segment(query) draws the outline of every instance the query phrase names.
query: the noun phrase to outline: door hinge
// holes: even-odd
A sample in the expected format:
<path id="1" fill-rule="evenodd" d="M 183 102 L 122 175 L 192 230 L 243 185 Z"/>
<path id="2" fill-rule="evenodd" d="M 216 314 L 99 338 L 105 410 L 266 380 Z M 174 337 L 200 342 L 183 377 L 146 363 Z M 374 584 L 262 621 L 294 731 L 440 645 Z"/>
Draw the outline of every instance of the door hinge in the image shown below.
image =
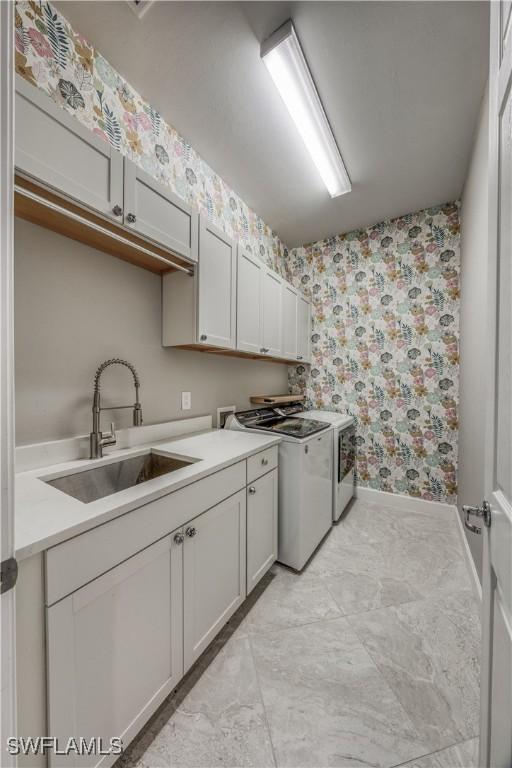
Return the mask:
<path id="1" fill-rule="evenodd" d="M 18 572 L 18 565 L 16 559 L 13 557 L 0 562 L 0 595 L 14 588 L 17 580 Z"/>

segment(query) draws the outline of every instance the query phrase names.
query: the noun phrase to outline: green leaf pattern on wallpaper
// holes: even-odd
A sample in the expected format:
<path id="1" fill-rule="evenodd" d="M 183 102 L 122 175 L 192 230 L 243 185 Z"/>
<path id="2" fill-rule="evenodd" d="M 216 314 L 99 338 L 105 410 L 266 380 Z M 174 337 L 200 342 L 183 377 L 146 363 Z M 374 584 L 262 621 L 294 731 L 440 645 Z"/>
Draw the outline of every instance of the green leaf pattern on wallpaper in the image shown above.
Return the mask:
<path id="1" fill-rule="evenodd" d="M 27 80 L 50 95 L 52 99 L 97 135 L 127 156 L 155 178 L 167 185 L 230 235 L 272 267 L 280 271 L 285 248 L 270 228 L 207 164 L 193 149 L 190 144 L 165 122 L 157 109 L 143 100 L 111 66 L 106 59 L 69 25 L 65 18 L 48 3 L 32 1 L 16 3 L 15 19 L 16 71 Z"/>
<path id="2" fill-rule="evenodd" d="M 429 500 L 454 502 L 456 494 L 458 379 L 459 256 L 459 217 L 456 203 L 430 209 L 290 251 L 285 262 L 288 279 L 313 299 L 312 370 L 300 365 L 290 369 L 289 381 L 294 391 L 305 393 L 311 407 L 348 411 L 357 418 L 358 483 L 372 488 L 407 494 Z"/>

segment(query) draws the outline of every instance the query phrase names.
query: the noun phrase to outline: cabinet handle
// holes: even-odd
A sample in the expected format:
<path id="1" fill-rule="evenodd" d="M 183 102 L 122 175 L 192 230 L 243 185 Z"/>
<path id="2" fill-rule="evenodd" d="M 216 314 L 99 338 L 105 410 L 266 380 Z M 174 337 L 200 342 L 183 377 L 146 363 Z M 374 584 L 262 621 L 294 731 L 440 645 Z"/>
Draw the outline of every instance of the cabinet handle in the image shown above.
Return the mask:
<path id="1" fill-rule="evenodd" d="M 260 349 L 260 353 L 265 353 L 265 351 L 266 351 L 264 347 L 261 347 Z"/>
<path id="2" fill-rule="evenodd" d="M 191 538 L 195 536 L 197 533 L 197 531 L 195 527 L 191 526 L 187 527 L 187 528 L 185 532 L 187 536 Z"/>
<path id="3" fill-rule="evenodd" d="M 297 360 L 302 360 L 303 358 L 303 356 L 301 355 L 297 355 Z"/>
<path id="4" fill-rule="evenodd" d="M 179 532 L 175 534 L 174 539 L 175 544 L 179 545 L 183 544 L 184 540 L 184 534 L 181 532 Z"/>
<path id="5" fill-rule="evenodd" d="M 122 215 L 123 214 L 123 210 L 120 205 L 115 205 L 112 210 L 112 212 L 114 215 L 118 217 Z"/>
<path id="6" fill-rule="evenodd" d="M 250 486 L 248 489 L 248 491 L 250 495 L 254 495 L 256 492 L 256 488 L 254 486 Z"/>
<path id="7" fill-rule="evenodd" d="M 267 466 L 268 464 L 268 459 L 264 457 L 264 458 L 261 459 L 261 463 L 263 466 Z"/>
<path id="8" fill-rule="evenodd" d="M 136 221 L 136 215 L 132 213 L 128 213 L 127 217 L 127 221 L 130 223 L 135 223 Z"/>
<path id="9" fill-rule="evenodd" d="M 200 339 L 200 341 L 206 341 L 207 339 L 207 335 L 205 334 L 201 334 Z"/>

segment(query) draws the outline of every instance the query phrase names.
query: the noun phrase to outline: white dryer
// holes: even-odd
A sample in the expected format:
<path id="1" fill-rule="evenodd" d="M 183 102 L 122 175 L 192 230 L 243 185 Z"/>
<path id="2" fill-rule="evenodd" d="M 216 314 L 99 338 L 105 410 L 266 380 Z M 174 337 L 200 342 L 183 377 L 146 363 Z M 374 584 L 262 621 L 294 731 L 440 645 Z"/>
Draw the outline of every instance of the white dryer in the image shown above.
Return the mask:
<path id="1" fill-rule="evenodd" d="M 334 521 L 338 520 L 354 494 L 355 488 L 355 458 L 356 454 L 355 433 L 355 422 L 353 417 L 349 415 L 331 411 L 315 410 L 294 412 L 294 417 L 328 423 L 331 427 L 333 460 L 332 515 Z"/>

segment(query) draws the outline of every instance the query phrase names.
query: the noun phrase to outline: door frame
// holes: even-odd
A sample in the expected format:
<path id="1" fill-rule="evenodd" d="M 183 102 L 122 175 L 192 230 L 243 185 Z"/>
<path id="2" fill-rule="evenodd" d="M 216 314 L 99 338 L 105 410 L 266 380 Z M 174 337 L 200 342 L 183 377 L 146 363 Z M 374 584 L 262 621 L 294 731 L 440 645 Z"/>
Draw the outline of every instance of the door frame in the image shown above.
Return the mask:
<path id="1" fill-rule="evenodd" d="M 498 407 L 497 381 L 498 373 L 498 351 L 497 347 L 499 294 L 498 270 L 500 210 L 500 117 L 508 92 L 504 87 L 510 79 L 512 67 L 512 46 L 510 42 L 502 52 L 501 12 L 503 1 L 490 4 L 489 114 L 488 139 L 488 283 L 486 300 L 487 304 L 487 337 L 490 341 L 485 369 L 490 373 L 487 377 L 485 441 L 485 481 L 484 496 L 494 508 L 493 500 L 495 484 L 495 461 Z M 483 541 L 482 580 L 482 637 L 479 765 L 489 766 L 491 752 L 491 715 L 494 607 L 493 603 L 496 578 L 492 565 L 491 537 L 492 525 L 481 525 Z"/>
<path id="2" fill-rule="evenodd" d="M 13 240 L 14 218 L 13 200 L 14 188 L 14 69 L 13 65 L 14 1 L 0 2 L 0 165 L 2 172 L 0 179 L 0 558 L 2 562 L 14 556 L 14 397 L 13 312 Z M 0 694 L 1 698 L 0 747 L 3 768 L 10 768 L 16 764 L 16 759 L 6 751 L 6 738 L 16 734 L 15 657 L 15 590 L 11 589 L 0 596 Z"/>

